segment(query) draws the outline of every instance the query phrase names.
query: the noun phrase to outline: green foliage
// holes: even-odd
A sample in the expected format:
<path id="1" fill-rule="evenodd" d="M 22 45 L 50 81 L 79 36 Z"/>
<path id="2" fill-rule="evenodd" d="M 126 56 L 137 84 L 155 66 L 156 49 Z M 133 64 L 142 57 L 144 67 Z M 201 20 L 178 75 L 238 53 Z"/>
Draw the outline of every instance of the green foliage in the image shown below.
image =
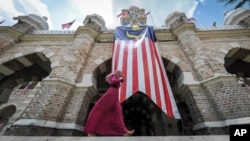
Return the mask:
<path id="1" fill-rule="evenodd" d="M 236 4 L 235 9 L 236 9 L 243 6 L 244 4 L 248 3 L 250 7 L 250 0 L 218 0 L 218 2 L 223 3 L 225 3 L 225 5 L 232 5 Z"/>

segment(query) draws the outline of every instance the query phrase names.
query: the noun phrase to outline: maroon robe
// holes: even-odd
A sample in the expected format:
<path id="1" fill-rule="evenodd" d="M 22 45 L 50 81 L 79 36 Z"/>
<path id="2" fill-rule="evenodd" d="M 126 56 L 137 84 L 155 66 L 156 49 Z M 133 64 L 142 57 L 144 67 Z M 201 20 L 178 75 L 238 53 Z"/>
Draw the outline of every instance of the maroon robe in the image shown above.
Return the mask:
<path id="1" fill-rule="evenodd" d="M 119 89 L 121 81 L 118 76 L 115 74 L 113 75 L 112 75 L 109 82 L 110 86 L 106 92 L 103 95 L 96 103 L 91 111 L 89 115 L 83 131 L 86 133 L 90 134 L 94 134 L 112 136 L 119 136 L 124 134 L 128 132 L 128 130 L 125 125 L 123 117 L 122 108 L 119 101 Z"/>

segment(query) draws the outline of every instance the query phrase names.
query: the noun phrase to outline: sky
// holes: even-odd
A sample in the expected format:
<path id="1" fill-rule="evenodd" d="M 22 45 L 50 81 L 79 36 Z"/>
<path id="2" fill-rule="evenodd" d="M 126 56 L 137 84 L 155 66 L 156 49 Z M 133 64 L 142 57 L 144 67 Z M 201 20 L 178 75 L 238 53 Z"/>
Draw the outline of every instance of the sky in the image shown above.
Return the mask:
<path id="1" fill-rule="evenodd" d="M 222 3 L 219 3 L 218 0 L 0 0 L 0 22 L 4 20 L 6 21 L 0 25 L 1 26 L 11 26 L 18 22 L 12 18 L 25 15 L 34 14 L 41 16 L 46 16 L 48 19 L 49 30 L 76 30 L 79 26 L 83 26 L 83 21 L 87 15 L 96 14 L 102 16 L 105 21 L 105 24 L 108 29 L 115 29 L 116 26 L 120 26 L 119 18 L 116 17 L 121 11 L 122 9 L 126 9 L 132 6 L 136 6 L 145 9 L 145 13 L 151 11 L 147 18 L 147 25 L 158 27 L 162 27 L 164 25 L 164 21 L 170 13 L 175 12 L 173 11 L 184 12 L 188 18 L 195 18 L 196 22 L 195 23 L 197 27 L 211 27 L 215 21 L 217 26 L 223 26 L 224 13 L 228 11 L 233 9 L 233 6 L 226 6 Z M 62 29 L 61 25 L 75 20 L 76 20 L 72 26 L 68 29 Z"/>

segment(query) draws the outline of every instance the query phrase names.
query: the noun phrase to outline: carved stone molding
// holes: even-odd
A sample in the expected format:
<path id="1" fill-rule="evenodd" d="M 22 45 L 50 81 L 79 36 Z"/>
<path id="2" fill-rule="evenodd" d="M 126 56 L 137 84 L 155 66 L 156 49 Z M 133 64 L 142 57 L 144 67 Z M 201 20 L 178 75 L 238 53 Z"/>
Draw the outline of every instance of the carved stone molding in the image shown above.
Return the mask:
<path id="1" fill-rule="evenodd" d="M 92 37 L 96 38 L 99 34 L 99 32 L 98 32 L 90 27 L 91 26 L 79 26 L 75 32 L 74 38 L 75 37 L 78 35 L 82 33 L 86 33 L 91 35 Z"/>
<path id="2" fill-rule="evenodd" d="M 99 34 L 100 33 L 96 31 L 90 27 L 86 26 L 80 26 L 76 31 L 72 31 L 64 33 L 65 32 L 53 31 L 53 33 L 49 32 L 50 31 L 44 32 L 34 32 L 34 34 L 27 34 L 22 36 L 21 39 L 21 40 L 28 41 L 54 41 L 59 40 L 57 41 L 66 40 L 75 40 L 73 39 L 83 33 L 87 33 L 88 34 L 94 38 L 96 38 Z"/>
<path id="3" fill-rule="evenodd" d="M 91 14 L 93 15 L 87 15 L 83 22 L 84 26 L 89 26 L 96 30 L 97 31 L 101 31 L 106 30 L 105 22 L 103 18 L 99 15 L 95 14 Z"/>
<path id="4" fill-rule="evenodd" d="M 167 17 L 164 22 L 165 26 L 165 27 L 170 28 L 168 27 L 178 26 L 183 23 L 185 22 L 183 21 L 187 21 L 187 18 L 184 12 L 180 12 L 177 11 L 170 13 Z"/>
<path id="5" fill-rule="evenodd" d="M 201 30 L 197 32 L 197 36 L 198 35 L 200 39 L 212 38 L 225 37 L 231 37 L 236 36 L 234 37 L 241 36 L 250 36 L 250 30 L 243 29 L 239 29 L 231 30 L 226 29 L 224 30 L 209 30 L 211 31 L 205 30 Z"/>
<path id="6" fill-rule="evenodd" d="M 15 25 L 13 26 L 19 28 L 18 24 L 21 23 L 27 23 L 27 24 L 32 26 L 37 30 L 48 30 L 49 28 L 49 27 L 46 21 L 46 17 L 41 17 L 34 14 L 31 14 L 27 16 L 20 16 L 12 18 L 15 20 L 18 20 L 18 23 Z M 22 28 L 21 26 L 20 28 Z"/>
<path id="7" fill-rule="evenodd" d="M 72 34 L 64 34 L 60 35 L 56 34 L 52 35 L 54 34 L 51 35 L 47 34 L 27 34 L 29 35 L 25 35 L 20 38 L 21 40 L 26 41 L 57 41 L 57 40 L 59 41 L 64 40 L 62 41 L 68 40 L 72 40 L 74 39 L 74 35 Z"/>
<path id="8" fill-rule="evenodd" d="M 24 34 L 20 31 L 11 27 L 4 26 L 0 26 L 0 38 L 4 38 L 5 42 L 10 40 L 14 43 L 13 41 L 18 42 L 18 40 L 27 41 L 72 41 L 79 34 L 83 33 L 87 33 L 93 37 L 95 38 L 96 42 L 103 43 L 110 43 L 114 41 L 114 30 L 106 30 L 110 32 L 98 32 L 88 26 L 81 26 L 75 31 L 67 31 L 39 30 L 29 34 Z M 171 30 L 166 28 L 155 28 L 156 35 L 157 41 L 161 42 L 168 41 L 176 41 L 177 39 L 176 35 L 180 34 L 182 32 L 189 30 L 194 31 L 200 38 L 201 39 L 219 37 L 242 36 L 250 36 L 250 34 L 249 29 L 244 28 L 239 26 L 231 26 L 229 25 L 221 27 L 206 28 L 202 28 L 196 29 L 195 25 L 193 24 L 182 24 L 173 31 L 171 33 Z"/>
<path id="9" fill-rule="evenodd" d="M 18 42 L 19 38 L 23 33 L 22 32 L 15 29 L 11 27 L 3 26 L 1 26 L 0 29 L 0 38 L 8 42 L 9 42 L 13 43 Z"/>
<path id="10" fill-rule="evenodd" d="M 197 30 L 196 26 L 192 23 L 184 23 L 182 24 L 181 24 L 177 27 L 173 29 L 172 29 L 174 34 L 177 36 L 182 33 L 186 31 L 193 31 L 195 34 L 197 31 Z"/>
<path id="11" fill-rule="evenodd" d="M 97 38 L 96 41 L 100 43 L 109 43 L 114 42 L 114 33 L 108 33 L 104 34 L 100 34 Z"/>
<path id="12" fill-rule="evenodd" d="M 225 25 L 241 25 L 241 26 L 246 28 L 249 27 L 250 27 L 250 10 L 242 8 L 237 8 L 239 9 L 236 9 L 226 13 L 225 15 L 224 22 Z"/>
<path id="13" fill-rule="evenodd" d="M 156 38 L 158 42 L 164 42 L 167 41 L 165 42 L 169 41 L 173 41 L 177 40 L 177 37 L 170 32 L 165 32 L 167 33 L 156 33 Z"/>

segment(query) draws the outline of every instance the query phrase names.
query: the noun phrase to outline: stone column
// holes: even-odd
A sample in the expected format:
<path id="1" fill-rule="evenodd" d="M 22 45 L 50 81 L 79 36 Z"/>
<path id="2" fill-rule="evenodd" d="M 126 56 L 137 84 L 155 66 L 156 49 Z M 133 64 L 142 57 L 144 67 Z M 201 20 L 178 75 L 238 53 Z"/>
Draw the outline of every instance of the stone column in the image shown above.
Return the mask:
<path id="1" fill-rule="evenodd" d="M 71 96 L 71 101 L 70 99 L 69 104 L 66 109 L 65 108 L 66 113 L 63 118 L 63 121 L 68 123 L 69 122 L 73 122 L 82 127 L 84 125 L 88 110 L 88 108 L 91 102 L 93 97 L 93 93 L 97 93 L 95 88 L 88 85 L 83 85 L 82 83 L 84 76 L 84 71 L 89 58 L 90 53 L 92 49 L 95 39 L 99 33 L 99 31 L 94 30 L 92 27 L 88 26 L 82 26 L 84 27 L 79 27 L 76 33 L 76 37 L 72 46 L 71 45 L 71 50 L 78 52 L 80 58 L 82 58 L 81 63 L 78 64 L 82 67 L 80 67 L 75 76 L 76 88 Z M 88 83 L 91 83 L 91 79 L 90 79 Z"/>
<path id="2" fill-rule="evenodd" d="M 208 62 L 209 58 L 204 52 L 205 52 L 205 47 L 202 43 L 200 39 L 196 33 L 196 29 L 197 30 L 194 24 L 184 23 L 183 23 L 176 27 L 173 26 L 171 30 L 173 31 L 173 32 L 177 37 L 180 43 L 180 47 L 184 48 L 182 49 L 184 53 L 192 64 L 193 70 L 197 73 L 195 74 L 199 81 L 207 79 L 213 76 L 214 74 L 214 72 L 212 68 Z"/>
<path id="3" fill-rule="evenodd" d="M 25 33 L 31 33 L 37 30 L 48 30 L 49 28 L 48 24 L 47 23 L 47 17 L 41 17 L 37 15 L 32 14 L 24 16 L 13 17 L 14 20 L 18 20 L 18 22 L 14 25 L 11 27 L 17 29 L 22 32 Z"/>
<path id="4" fill-rule="evenodd" d="M 52 70 L 49 76 L 41 82 L 41 85 L 37 89 L 36 95 L 31 101 L 20 117 L 20 119 L 13 124 L 13 128 L 6 132 L 6 134 L 11 135 L 74 135 L 72 134 L 82 135 L 82 129 L 83 123 L 78 114 L 81 112 L 83 103 L 88 104 L 85 100 L 86 94 L 86 88 L 78 88 L 77 82 L 81 80 L 83 75 L 83 71 L 85 67 L 88 57 L 88 55 L 91 50 L 95 40 L 95 37 L 100 33 L 89 27 L 83 26 L 79 27 L 75 33 L 75 37 L 73 41 L 71 46 L 65 47 L 54 54 L 58 61 L 52 64 Z"/>
<path id="5" fill-rule="evenodd" d="M 172 30 L 173 34 L 177 36 L 178 40 L 183 51 L 186 56 L 189 60 L 190 64 L 193 69 L 194 73 L 192 74 L 194 77 L 193 82 L 196 82 L 193 84 L 186 84 L 186 90 L 181 92 L 183 96 L 182 97 L 185 102 L 188 106 L 194 123 L 194 127 L 198 127 L 196 125 L 202 124 L 208 121 L 217 121 L 221 119 L 219 110 L 216 104 L 216 99 L 212 96 L 208 90 L 207 86 L 204 85 L 200 82 L 205 81 L 214 76 L 214 71 L 212 67 L 209 63 L 210 58 L 206 54 L 206 47 L 201 40 L 197 34 L 197 30 L 194 23 L 187 23 L 187 18 L 183 17 L 182 21 L 178 20 L 173 21 L 170 25 L 170 29 Z M 203 134 L 210 134 L 207 127 L 203 127 Z M 198 128 L 194 128 L 194 130 L 198 130 Z"/>

